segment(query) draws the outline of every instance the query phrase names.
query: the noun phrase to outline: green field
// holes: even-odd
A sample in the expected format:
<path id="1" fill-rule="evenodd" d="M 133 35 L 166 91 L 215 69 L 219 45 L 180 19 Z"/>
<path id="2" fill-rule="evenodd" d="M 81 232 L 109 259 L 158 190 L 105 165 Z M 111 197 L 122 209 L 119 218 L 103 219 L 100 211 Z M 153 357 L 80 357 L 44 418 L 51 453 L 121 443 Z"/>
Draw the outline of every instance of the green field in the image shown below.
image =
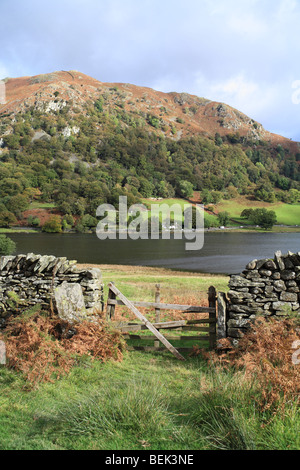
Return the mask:
<path id="1" fill-rule="evenodd" d="M 201 302 L 207 295 L 208 288 L 212 285 L 219 291 L 227 291 L 229 277 L 221 275 L 201 274 L 177 271 L 159 268 L 149 268 L 134 266 L 126 266 L 100 265 L 105 286 L 105 296 L 107 292 L 107 284 L 112 281 L 129 299 L 135 300 L 154 301 L 155 284 L 160 284 L 161 288 L 161 300 L 166 303 L 173 302 L 175 298 L 194 298 L 197 302 Z"/>
<path id="2" fill-rule="evenodd" d="M 258 201 L 252 201 L 244 197 L 239 197 L 241 198 L 223 201 L 217 205 L 218 212 L 227 211 L 233 219 L 237 221 L 240 225 L 246 225 L 246 221 L 240 217 L 240 215 L 244 209 L 254 208 L 252 209 L 260 208 L 264 208 L 275 211 L 277 218 L 277 224 L 289 225 L 293 226 L 298 225 L 300 226 L 300 204 L 293 204 L 277 203 L 271 204 Z"/>
<path id="3" fill-rule="evenodd" d="M 240 217 L 240 215 L 244 209 L 255 208 L 264 208 L 275 211 L 277 218 L 277 225 L 300 226 L 300 204 L 287 204 L 278 202 L 278 203 L 271 204 L 259 201 L 252 200 L 243 195 L 238 198 L 229 200 L 224 200 L 214 206 L 215 208 L 215 213 L 226 211 L 229 213 L 232 220 L 229 226 L 238 226 L 242 225 L 246 227 L 249 223 L 245 219 Z M 152 204 L 166 204 L 171 207 L 174 204 L 179 204 L 183 211 L 184 204 L 189 204 L 186 200 L 178 198 L 173 199 L 155 200 L 143 200 L 143 203 L 148 206 Z M 218 226 L 217 216 L 211 213 L 205 212 L 205 218 Z"/>
<path id="4" fill-rule="evenodd" d="M 161 205 L 165 204 L 170 207 L 171 207 L 176 204 L 176 205 L 180 206 L 182 214 L 178 216 L 175 212 L 174 215 L 174 221 L 179 223 L 179 224 L 183 223 L 183 219 L 184 220 L 182 215 L 184 211 L 184 207 L 188 205 L 188 206 L 192 204 L 187 201 L 187 200 L 180 198 L 172 198 L 170 199 L 153 200 L 145 199 L 142 200 L 143 204 L 147 206 L 150 210 L 151 209 L 151 205 Z M 205 220 L 210 221 L 212 225 L 218 225 L 217 218 L 216 216 L 207 212 L 204 212 L 204 216 Z M 170 216 L 173 216 L 172 212 Z"/>
<path id="5" fill-rule="evenodd" d="M 45 203 L 37 201 L 35 201 L 31 203 L 29 207 L 29 210 L 36 209 L 53 209 L 57 206 L 56 205 L 55 203 Z"/>
<path id="6" fill-rule="evenodd" d="M 17 228 L 0 228 L 0 234 L 3 233 L 7 234 L 12 233 L 38 233 L 38 230 L 33 229 L 29 228 L 23 229 L 19 228 L 15 227 Z"/>

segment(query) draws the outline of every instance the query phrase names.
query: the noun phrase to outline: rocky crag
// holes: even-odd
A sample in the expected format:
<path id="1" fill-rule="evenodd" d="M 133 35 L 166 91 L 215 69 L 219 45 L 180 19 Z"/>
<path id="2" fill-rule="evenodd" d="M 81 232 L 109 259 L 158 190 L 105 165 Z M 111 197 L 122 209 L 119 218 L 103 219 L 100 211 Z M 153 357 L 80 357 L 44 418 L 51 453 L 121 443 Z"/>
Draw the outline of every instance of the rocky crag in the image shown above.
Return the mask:
<path id="1" fill-rule="evenodd" d="M 107 111 L 114 109 L 122 109 L 128 113 L 142 118 L 150 114 L 161 120 L 162 125 L 160 129 L 155 129 L 148 121 L 144 121 L 151 131 L 175 140 L 198 135 L 214 137 L 218 132 L 222 137 L 235 132 L 254 141 L 265 140 L 274 145 L 280 144 L 294 152 L 299 152 L 299 145 L 289 139 L 266 131 L 261 124 L 229 105 L 186 93 L 165 93 L 148 88 L 126 83 L 105 83 L 78 71 L 58 71 L 31 77 L 5 78 L 6 102 L 0 106 L 0 117 L 8 117 L 14 121 L 18 114 L 26 113 L 30 108 L 46 114 L 58 113 L 68 107 L 68 115 L 72 117 L 80 114 L 84 115 L 88 113 L 86 105 L 96 101 L 100 96 L 104 97 Z M 80 128 L 67 127 L 61 131 L 62 135 L 67 136 L 78 134 Z M 9 125 L 4 134 L 13 132 Z"/>

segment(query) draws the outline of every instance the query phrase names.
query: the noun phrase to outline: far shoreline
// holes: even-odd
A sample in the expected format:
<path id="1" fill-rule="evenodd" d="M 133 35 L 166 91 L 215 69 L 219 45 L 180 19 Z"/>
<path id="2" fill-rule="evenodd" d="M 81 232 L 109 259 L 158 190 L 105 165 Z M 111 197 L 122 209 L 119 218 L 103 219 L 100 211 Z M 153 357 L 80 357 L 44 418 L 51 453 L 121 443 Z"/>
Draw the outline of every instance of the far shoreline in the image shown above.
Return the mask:
<path id="1" fill-rule="evenodd" d="M 271 230 L 265 229 L 258 227 L 251 226 L 251 227 L 244 226 L 236 227 L 237 226 L 229 227 L 212 227 L 204 229 L 204 233 L 216 232 L 220 233 L 224 232 L 247 233 L 296 233 L 300 232 L 300 226 L 280 225 L 274 225 Z M 95 231 L 89 230 L 82 232 L 76 232 L 75 230 L 71 230 L 58 232 L 44 232 L 40 229 L 25 227 L 17 226 L 12 228 L 0 228 L 0 234 L 42 234 L 62 234 L 60 235 L 77 234 L 79 235 L 84 234 L 95 234 Z M 171 233 L 174 233 L 174 230 L 170 230 Z"/>

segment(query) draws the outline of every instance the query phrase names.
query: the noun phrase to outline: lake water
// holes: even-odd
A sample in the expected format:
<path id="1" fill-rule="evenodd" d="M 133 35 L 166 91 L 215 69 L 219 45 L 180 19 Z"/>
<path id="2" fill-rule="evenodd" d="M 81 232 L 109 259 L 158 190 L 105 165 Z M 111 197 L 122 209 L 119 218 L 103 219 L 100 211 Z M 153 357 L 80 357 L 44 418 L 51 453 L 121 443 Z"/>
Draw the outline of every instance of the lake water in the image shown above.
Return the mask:
<path id="1" fill-rule="evenodd" d="M 219 232 L 205 232 L 204 247 L 199 251 L 185 251 L 185 240 L 103 240 L 99 240 L 95 234 L 47 234 L 43 233 L 31 234 L 12 234 L 8 235 L 17 243 L 17 254 L 35 253 L 67 257 L 69 259 L 75 259 L 80 263 L 134 265 L 162 267 L 199 272 L 232 274 L 241 272 L 251 259 L 273 258 L 275 251 L 280 250 L 285 254 L 289 251 L 296 252 L 300 251 L 300 233 L 241 233 Z"/>

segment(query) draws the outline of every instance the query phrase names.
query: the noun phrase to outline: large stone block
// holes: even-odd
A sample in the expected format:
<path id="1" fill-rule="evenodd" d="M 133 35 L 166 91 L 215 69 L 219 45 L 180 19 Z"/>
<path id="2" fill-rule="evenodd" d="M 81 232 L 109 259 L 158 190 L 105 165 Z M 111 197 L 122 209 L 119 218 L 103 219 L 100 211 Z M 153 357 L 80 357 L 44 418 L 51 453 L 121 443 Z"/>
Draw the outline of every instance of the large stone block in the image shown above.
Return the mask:
<path id="1" fill-rule="evenodd" d="M 287 292 L 282 292 L 280 296 L 280 300 L 286 302 L 296 302 L 298 301 L 298 297 L 297 293 Z"/>
<path id="2" fill-rule="evenodd" d="M 83 321 L 87 317 L 85 304 L 82 289 L 79 283 L 70 283 L 64 282 L 54 290 L 56 308 L 58 313 L 59 318 L 60 318 L 71 323 Z"/>

